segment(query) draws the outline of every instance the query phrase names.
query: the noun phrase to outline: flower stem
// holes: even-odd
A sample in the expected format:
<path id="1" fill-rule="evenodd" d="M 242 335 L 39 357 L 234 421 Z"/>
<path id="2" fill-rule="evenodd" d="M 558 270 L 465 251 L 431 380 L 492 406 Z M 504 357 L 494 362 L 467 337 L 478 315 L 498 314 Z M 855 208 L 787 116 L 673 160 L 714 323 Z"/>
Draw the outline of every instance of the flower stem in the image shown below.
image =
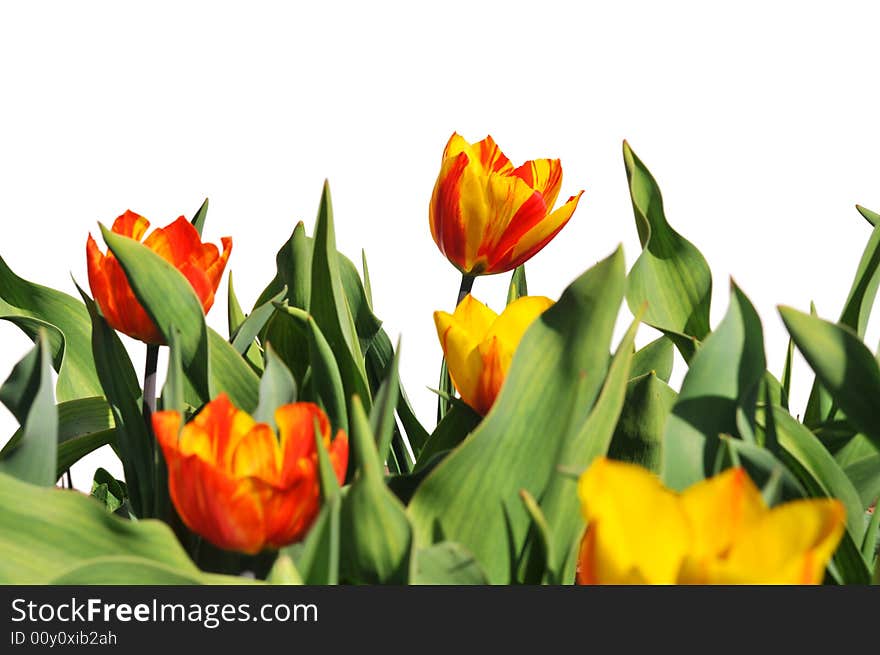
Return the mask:
<path id="1" fill-rule="evenodd" d="M 475 276 L 463 274 L 456 303 L 456 308 L 460 302 L 471 292 L 474 282 Z"/>
<path id="2" fill-rule="evenodd" d="M 147 344 L 144 379 L 143 396 L 143 416 L 148 434 L 153 436 L 152 423 L 152 416 L 156 411 L 156 383 L 159 345 Z M 158 516 L 160 502 L 158 448 L 154 437 L 150 444 L 153 455 L 153 485 L 154 491 L 152 500 L 154 504 L 153 511 L 146 515 L 151 516 Z"/>

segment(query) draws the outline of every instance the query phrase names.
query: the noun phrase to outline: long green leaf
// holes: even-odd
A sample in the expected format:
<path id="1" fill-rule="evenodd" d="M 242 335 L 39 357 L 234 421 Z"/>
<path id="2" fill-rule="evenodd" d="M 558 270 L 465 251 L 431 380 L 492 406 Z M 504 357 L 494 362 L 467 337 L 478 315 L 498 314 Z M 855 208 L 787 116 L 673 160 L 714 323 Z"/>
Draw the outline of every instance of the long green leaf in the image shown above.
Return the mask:
<path id="1" fill-rule="evenodd" d="M 847 327 L 834 324 L 787 307 L 780 307 L 779 311 L 785 324 L 795 343 L 822 383 L 846 415 L 849 422 L 868 437 L 876 447 L 880 449 L 880 415 L 877 411 L 877 402 L 880 397 L 880 367 L 871 353 L 854 331 Z"/>
<path id="2" fill-rule="evenodd" d="M 625 278 L 623 253 L 621 249 L 592 268 L 567 288 L 560 300 L 529 327 L 514 356 L 507 378 L 493 407 L 477 429 L 424 479 L 408 506 L 420 548 L 444 539 L 459 542 L 474 554 L 492 583 L 508 582 L 516 576 L 516 559 L 523 546 L 532 521 L 521 505 L 519 493 L 523 488 L 539 499 L 556 470 L 559 454 L 567 441 L 579 432 L 600 390 L 608 366 L 610 338 L 622 299 Z"/>
<path id="3" fill-rule="evenodd" d="M 731 298 L 728 312 L 715 332 L 708 337 L 693 359 L 665 428 L 662 454 L 662 476 L 668 487 L 681 490 L 714 473 L 717 468 L 721 434 L 727 434 L 753 441 L 757 395 L 766 369 L 761 322 L 753 306 L 737 286 L 731 282 Z"/>
<path id="4" fill-rule="evenodd" d="M 673 340 L 686 360 L 690 361 L 695 351 L 694 340 L 701 341 L 708 335 L 712 282 L 710 269 L 700 251 L 672 228 L 665 217 L 660 189 L 650 172 L 625 141 L 623 153 L 636 225 L 643 250 L 629 273 L 626 296 L 627 302 L 633 313 L 647 300 L 648 308 L 643 321 L 662 331 Z"/>
<path id="5" fill-rule="evenodd" d="M 652 373 L 631 379 L 628 385 L 624 404 L 609 450 L 609 456 L 614 459 L 636 463 L 658 474 L 661 470 L 662 444 L 665 425 L 678 394 L 664 381 Z"/>

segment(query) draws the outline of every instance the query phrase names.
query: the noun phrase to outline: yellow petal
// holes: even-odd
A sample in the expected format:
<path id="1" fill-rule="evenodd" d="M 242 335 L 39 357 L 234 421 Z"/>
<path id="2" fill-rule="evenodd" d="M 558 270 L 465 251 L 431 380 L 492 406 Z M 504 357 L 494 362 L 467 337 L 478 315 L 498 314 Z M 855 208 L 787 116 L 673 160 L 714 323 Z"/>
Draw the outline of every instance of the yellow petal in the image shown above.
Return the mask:
<path id="1" fill-rule="evenodd" d="M 493 322 L 487 331 L 484 340 L 489 340 L 496 337 L 504 349 L 512 356 L 528 327 L 545 311 L 555 303 L 551 299 L 541 296 L 524 296 L 509 304 Z"/>
<path id="2" fill-rule="evenodd" d="M 731 468 L 716 476 L 699 482 L 686 489 L 681 496 L 682 505 L 692 527 L 693 541 L 689 556 L 696 558 L 716 558 L 726 554 L 742 530 L 752 525 L 762 517 L 767 509 L 759 491 L 743 468 Z"/>
<path id="3" fill-rule="evenodd" d="M 453 133 L 444 151 L 443 158 L 445 160 L 456 156 L 462 152 L 466 153 L 469 159 L 480 164 L 486 172 L 500 172 L 505 173 L 513 170 L 513 166 L 490 135 L 472 145 L 457 133 Z"/>
<path id="4" fill-rule="evenodd" d="M 249 433 L 238 440 L 230 456 L 231 466 L 230 471 L 235 478 L 256 477 L 273 484 L 278 478 L 281 455 L 278 441 L 272 429 L 266 423 L 260 423 L 253 426 Z"/>
<path id="5" fill-rule="evenodd" d="M 483 367 L 483 363 L 477 348 L 497 315 L 482 303 L 468 294 L 456 308 L 454 315 L 443 312 L 434 312 L 434 322 L 443 352 L 446 357 L 446 365 L 453 383 L 464 401 L 473 407 Z"/>
<path id="6" fill-rule="evenodd" d="M 588 536 L 591 540 L 589 557 L 582 561 L 580 575 L 585 581 L 602 584 L 627 584 L 639 580 L 654 584 L 674 584 L 690 542 L 690 532 L 686 517 L 676 494 L 665 488 L 657 477 L 642 467 L 599 457 L 579 479 L 578 492 L 584 517 L 588 524 Z"/>
<path id="7" fill-rule="evenodd" d="M 580 191 L 576 196 L 572 196 L 566 203 L 551 213 L 547 217 L 532 228 L 517 242 L 512 251 L 509 259 L 518 264 L 517 260 L 524 255 L 538 251 L 552 239 L 555 235 L 570 219 L 576 208 L 583 191 Z"/>
<path id="8" fill-rule="evenodd" d="M 824 571 L 845 530 L 846 514 L 843 504 L 835 499 L 809 499 L 788 502 L 765 513 L 761 519 L 742 531 L 733 544 L 728 557 L 713 570 L 710 582 L 717 584 L 745 583 L 750 584 L 817 584 L 822 582 Z"/>
<path id="9" fill-rule="evenodd" d="M 214 443 L 209 432 L 199 425 L 194 423 L 190 423 L 185 425 L 180 435 L 179 446 L 179 450 L 183 456 L 195 455 L 205 462 L 212 464 L 216 462 L 214 451 Z"/>

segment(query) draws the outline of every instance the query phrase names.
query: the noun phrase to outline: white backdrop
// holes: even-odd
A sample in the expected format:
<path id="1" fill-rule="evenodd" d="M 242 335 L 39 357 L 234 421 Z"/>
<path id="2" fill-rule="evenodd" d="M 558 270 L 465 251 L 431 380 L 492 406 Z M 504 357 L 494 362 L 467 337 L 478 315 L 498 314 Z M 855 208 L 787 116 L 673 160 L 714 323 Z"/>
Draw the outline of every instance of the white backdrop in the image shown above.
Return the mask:
<path id="1" fill-rule="evenodd" d="M 429 8 L 419 3 L 189 3 L 51 2 L 0 4 L 0 254 L 20 276 L 75 294 L 70 275 L 86 285 L 85 235 L 129 208 L 162 226 L 182 213 L 190 217 L 206 195 L 212 201 L 205 237 L 234 236 L 231 265 L 241 303 L 248 309 L 274 272 L 274 253 L 300 218 L 311 230 L 324 177 L 332 183 L 339 248 L 357 262 L 362 246 L 369 257 L 375 308 L 392 337 L 403 334 L 402 378 L 423 422 L 432 426 L 440 351 L 432 321 L 433 309 L 452 309 L 459 275 L 436 250 L 427 227 L 427 207 L 444 143 L 454 129 L 473 142 L 490 132 L 513 161 L 559 156 L 565 169 L 561 197 L 587 189 L 571 222 L 527 267 L 530 292 L 555 297 L 578 274 L 623 242 L 630 266 L 639 250 L 621 156 L 621 141 L 626 138 L 662 184 L 668 220 L 703 252 L 714 272 L 713 327 L 727 309 L 728 279 L 732 274 L 756 306 L 764 322 L 769 367 L 780 373 L 788 339 L 774 307 L 780 302 L 806 309 L 813 298 L 824 317 L 837 318 L 870 228 L 853 208 L 856 202 L 880 210 L 876 4 L 787 2 L 740 2 L 725 10 L 703 2 L 619 2 L 600 8 L 584 3 L 445 2 Z M 11 324 L 0 322 L 0 380 L 31 346 Z M 77 486 L 87 488 L 96 464 L 121 474 L 110 453 L 98 452 L 73 470 Z M 500 310 L 508 279 L 478 279 L 474 294 Z M 799 359 L 794 382 L 794 407 L 803 407 L 812 377 Z M 225 333 L 225 279 L 208 322 Z M 15 430 L 15 420 L 0 407 L 0 444 Z M 127 340 L 139 371 L 144 346 Z M 642 327 L 640 344 L 656 336 Z"/>

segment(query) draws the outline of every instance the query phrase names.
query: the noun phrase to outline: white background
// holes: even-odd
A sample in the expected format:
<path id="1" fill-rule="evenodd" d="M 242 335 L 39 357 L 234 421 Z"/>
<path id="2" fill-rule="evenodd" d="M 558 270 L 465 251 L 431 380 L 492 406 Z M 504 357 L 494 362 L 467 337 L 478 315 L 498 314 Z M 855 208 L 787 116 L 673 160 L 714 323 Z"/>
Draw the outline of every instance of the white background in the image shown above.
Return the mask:
<path id="1" fill-rule="evenodd" d="M 301 218 L 311 231 L 324 177 L 332 184 L 339 248 L 357 262 L 363 246 L 369 257 L 375 308 L 392 336 L 403 334 L 402 377 L 423 423 L 432 426 L 440 351 L 431 318 L 434 309 L 452 310 L 459 275 L 436 250 L 428 230 L 427 207 L 445 142 L 454 129 L 473 141 L 491 133 L 514 163 L 537 157 L 561 157 L 564 169 L 562 199 L 585 187 L 579 209 L 563 232 L 527 265 L 530 292 L 556 297 L 573 278 L 623 242 L 630 266 L 639 252 L 621 154 L 621 141 L 626 138 L 662 185 L 669 222 L 702 250 L 714 273 L 712 321 L 716 326 L 728 305 L 728 277 L 734 275 L 764 320 L 769 368 L 780 373 L 788 340 L 774 307 L 783 302 L 805 310 L 814 299 L 822 316 L 837 318 L 870 228 L 853 208 L 856 202 L 880 210 L 880 94 L 877 87 L 877 11 L 872 3 L 738 2 L 725 9 L 703 2 L 620 2 L 601 8 L 584 3 L 446 2 L 431 6 L 409 3 L 34 2 L 0 4 L 0 254 L 20 276 L 75 294 L 70 275 L 86 285 L 85 235 L 129 208 L 161 225 L 194 212 L 206 195 L 212 201 L 205 236 L 216 243 L 223 234 L 235 238 L 230 267 L 247 310 L 274 272 L 274 253 Z M 0 323 L 0 379 L 4 379 L 31 343 L 12 324 Z M 474 294 L 498 310 L 503 306 L 507 276 L 477 280 Z M 120 473 L 110 453 L 98 453 L 74 469 L 77 485 L 86 489 L 96 464 Z M 812 377 L 801 359 L 795 371 L 794 408 L 803 407 Z M 225 279 L 208 322 L 225 333 Z M 13 417 L 0 408 L 0 443 L 16 428 Z M 142 367 L 143 345 L 127 341 L 138 371 Z M 650 328 L 641 328 L 640 344 L 654 337 Z"/>

